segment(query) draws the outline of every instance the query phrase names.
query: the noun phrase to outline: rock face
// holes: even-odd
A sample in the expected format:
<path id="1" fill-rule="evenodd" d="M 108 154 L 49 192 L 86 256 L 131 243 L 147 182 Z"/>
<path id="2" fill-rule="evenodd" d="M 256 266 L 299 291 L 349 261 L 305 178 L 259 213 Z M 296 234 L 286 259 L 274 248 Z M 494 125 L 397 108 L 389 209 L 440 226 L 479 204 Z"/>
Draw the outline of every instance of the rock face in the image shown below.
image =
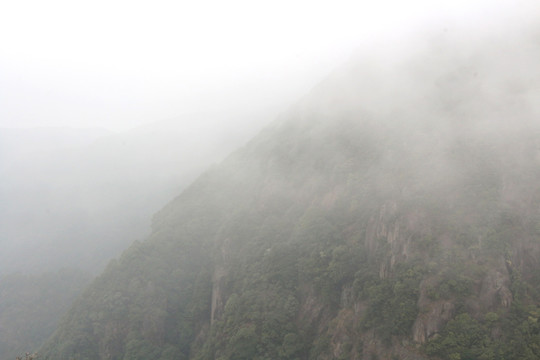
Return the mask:
<path id="1" fill-rule="evenodd" d="M 412 330 L 414 341 L 420 344 L 424 344 L 430 338 L 441 331 L 446 323 L 451 319 L 454 313 L 455 307 L 453 303 L 449 301 L 442 301 L 431 304 L 425 308 L 426 313 L 419 315 L 416 320 Z"/>
<path id="2" fill-rule="evenodd" d="M 145 242 L 134 244 L 90 287 L 43 350 L 45 356 L 56 359 L 217 359 L 222 360 L 275 359 L 474 359 L 492 355 L 492 359 L 531 359 L 538 355 L 540 306 L 539 251 L 540 190 L 539 125 L 534 120 L 534 109 L 521 107 L 522 94 L 509 94 L 506 86 L 484 88 L 475 80 L 470 69 L 482 65 L 483 53 L 451 64 L 431 58 L 411 59 L 403 68 L 413 73 L 421 67 L 431 70 L 415 87 L 417 94 L 402 84 L 390 90 L 368 80 L 381 69 L 364 69 L 365 64 L 353 62 L 321 84 L 314 92 L 220 165 L 209 170 L 154 217 L 153 233 Z M 493 109 L 494 104 L 503 104 L 504 109 Z"/>
<path id="3" fill-rule="evenodd" d="M 511 291 L 509 289 L 510 280 L 508 272 L 504 269 L 504 274 L 494 269 L 493 268 L 486 276 L 482 282 L 480 292 L 480 301 L 483 307 L 490 310 L 495 309 L 501 306 L 508 309 L 511 305 L 513 300 Z"/>

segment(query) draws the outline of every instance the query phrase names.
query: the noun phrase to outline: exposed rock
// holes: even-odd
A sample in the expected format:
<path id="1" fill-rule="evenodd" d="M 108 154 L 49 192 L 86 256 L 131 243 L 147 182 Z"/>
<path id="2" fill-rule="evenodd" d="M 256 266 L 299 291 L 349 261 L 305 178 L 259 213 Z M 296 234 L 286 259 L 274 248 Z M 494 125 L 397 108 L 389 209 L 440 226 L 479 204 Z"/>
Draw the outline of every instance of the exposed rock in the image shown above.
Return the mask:
<path id="1" fill-rule="evenodd" d="M 227 237 L 223 242 L 220 248 L 220 261 L 216 262 L 215 269 L 213 274 L 212 283 L 211 315 L 210 319 L 212 324 L 216 319 L 220 318 L 224 308 L 226 301 L 222 290 L 224 281 L 226 276 L 228 272 L 227 272 L 225 264 L 229 261 L 229 252 L 230 242 Z"/>
<path id="2" fill-rule="evenodd" d="M 439 332 L 447 322 L 451 319 L 454 312 L 454 304 L 449 301 L 439 301 L 434 303 L 433 303 L 428 307 L 429 309 L 427 312 L 419 314 L 412 329 L 414 341 L 421 344 L 425 343 L 431 337 Z"/>
<path id="3" fill-rule="evenodd" d="M 513 299 L 511 291 L 509 289 L 510 279 L 507 271 L 504 267 L 499 270 L 493 269 L 486 275 L 482 282 L 479 299 L 481 308 L 485 310 L 491 310 L 496 308 L 500 305 L 506 308 L 510 307 Z"/>

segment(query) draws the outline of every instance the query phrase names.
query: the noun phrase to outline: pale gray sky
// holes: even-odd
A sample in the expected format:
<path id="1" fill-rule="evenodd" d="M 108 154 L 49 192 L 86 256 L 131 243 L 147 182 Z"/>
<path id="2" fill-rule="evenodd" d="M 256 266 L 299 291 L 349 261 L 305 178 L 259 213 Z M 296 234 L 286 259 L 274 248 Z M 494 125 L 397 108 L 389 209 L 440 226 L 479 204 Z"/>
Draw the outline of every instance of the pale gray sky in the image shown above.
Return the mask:
<path id="1" fill-rule="evenodd" d="M 309 0 L 233 1 L 205 0 L 200 1 L 48 0 L 5 0 L 0 3 L 0 127 L 64 126 L 81 127 L 99 126 L 114 130 L 124 130 L 143 123 L 179 116 L 184 113 L 210 110 L 231 113 L 253 108 L 279 107 L 303 94 L 335 67 L 346 60 L 357 48 L 386 39 L 399 46 L 401 38 L 425 27 L 440 28 L 456 25 L 495 27 L 500 19 L 519 22 L 540 15 L 540 6 L 533 1 L 510 0 L 384 1 Z"/>

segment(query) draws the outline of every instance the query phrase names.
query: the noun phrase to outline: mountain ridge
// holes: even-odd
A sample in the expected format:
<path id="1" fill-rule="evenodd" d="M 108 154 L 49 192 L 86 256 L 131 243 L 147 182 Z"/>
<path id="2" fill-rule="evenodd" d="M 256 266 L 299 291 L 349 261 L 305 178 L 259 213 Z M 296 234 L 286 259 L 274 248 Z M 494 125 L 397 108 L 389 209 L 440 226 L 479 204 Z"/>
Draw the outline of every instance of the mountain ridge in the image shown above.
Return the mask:
<path id="1" fill-rule="evenodd" d="M 478 49 L 454 62 L 453 45 L 441 56 L 413 56 L 396 70 L 401 79 L 417 79 L 391 87 L 388 77 L 372 88 L 385 69 L 374 72 L 363 63 L 351 62 L 221 164 L 208 170 L 154 217 L 151 237 L 128 248 L 84 293 L 64 319 L 57 332 L 42 349 L 43 356 L 58 359 L 274 359 L 536 359 L 540 354 L 540 277 L 540 231 L 536 221 L 540 215 L 540 191 L 537 185 L 540 158 L 538 113 L 535 106 L 523 106 L 535 99 L 537 83 L 524 74 L 505 71 L 476 75 L 485 63 L 499 70 L 530 62 L 531 54 L 502 53 L 501 58 L 492 59 L 493 43 L 487 44 L 488 52 Z M 428 69 L 419 80 L 417 70 Z"/>

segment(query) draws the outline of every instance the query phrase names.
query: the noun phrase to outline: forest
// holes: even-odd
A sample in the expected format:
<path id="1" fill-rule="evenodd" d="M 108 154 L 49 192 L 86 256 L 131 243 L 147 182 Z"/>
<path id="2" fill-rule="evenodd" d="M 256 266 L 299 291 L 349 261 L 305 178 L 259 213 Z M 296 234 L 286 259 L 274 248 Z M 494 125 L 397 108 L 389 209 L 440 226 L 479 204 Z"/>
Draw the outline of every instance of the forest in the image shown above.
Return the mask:
<path id="1" fill-rule="evenodd" d="M 448 359 L 531 360 L 540 358 L 540 226 L 540 187 L 536 186 L 540 173 L 540 126 L 537 107 L 530 99 L 540 81 L 538 65 L 521 74 L 508 68 L 529 65 L 533 58 L 495 41 L 483 43 L 461 57 L 455 56 L 458 45 L 449 39 L 434 57 L 429 47 L 412 55 L 398 68 L 353 59 L 333 74 L 241 148 L 211 168 L 153 217 L 151 236 L 130 246 L 83 292 L 39 353 L 47 359 L 200 359 Z M 376 77 L 389 71 L 400 79 L 415 78 L 415 93 L 406 82 L 391 87 L 381 86 Z M 486 64 L 499 70 L 496 75 L 485 73 Z M 491 53 L 505 54 L 494 60 Z M 533 54 L 540 54 L 537 42 Z"/>
<path id="2" fill-rule="evenodd" d="M 0 8 L 0 353 L 3 360 L 540 360 L 540 31 L 537 2 L 526 0 L 477 3 L 473 1 L 339 2 L 275 1 L 262 4 L 242 1 L 162 2 L 95 1 L 85 4 L 55 0 L 46 3 L 30 0 Z"/>

